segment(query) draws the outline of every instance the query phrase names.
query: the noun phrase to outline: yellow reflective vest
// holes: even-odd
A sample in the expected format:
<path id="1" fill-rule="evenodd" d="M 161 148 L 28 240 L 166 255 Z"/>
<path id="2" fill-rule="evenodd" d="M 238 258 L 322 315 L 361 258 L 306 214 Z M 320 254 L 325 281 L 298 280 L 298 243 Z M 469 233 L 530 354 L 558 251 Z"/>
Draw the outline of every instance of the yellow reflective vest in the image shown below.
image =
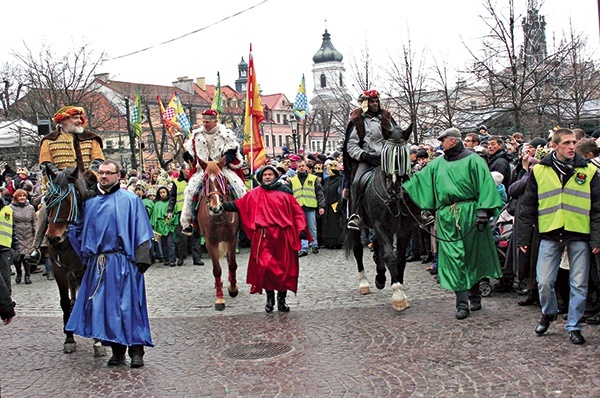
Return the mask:
<path id="1" fill-rule="evenodd" d="M 597 170 L 596 166 L 590 165 L 575 168 L 575 172 L 563 187 L 561 182 L 555 170 L 551 167 L 539 164 L 534 166 L 533 171 L 537 184 L 538 202 L 538 223 L 540 234 L 563 228 L 568 231 L 586 234 L 590 233 L 591 188 L 590 183 Z"/>
<path id="2" fill-rule="evenodd" d="M 4 206 L 0 211 L 0 246 L 11 248 L 12 247 L 13 231 L 14 222 L 13 219 L 13 209 L 9 206 Z"/>
<path id="3" fill-rule="evenodd" d="M 173 181 L 177 189 L 176 203 L 174 207 L 174 212 L 177 213 L 181 212 L 183 208 L 185 196 L 185 190 L 188 184 L 186 181 L 182 181 L 182 180 L 177 179 Z"/>
<path id="4" fill-rule="evenodd" d="M 312 174 L 308 174 L 305 180 L 303 185 L 301 184 L 297 174 L 289 180 L 292 186 L 292 190 L 295 197 L 300 205 L 309 208 L 318 208 L 318 203 L 316 195 L 316 189 L 317 177 Z"/>

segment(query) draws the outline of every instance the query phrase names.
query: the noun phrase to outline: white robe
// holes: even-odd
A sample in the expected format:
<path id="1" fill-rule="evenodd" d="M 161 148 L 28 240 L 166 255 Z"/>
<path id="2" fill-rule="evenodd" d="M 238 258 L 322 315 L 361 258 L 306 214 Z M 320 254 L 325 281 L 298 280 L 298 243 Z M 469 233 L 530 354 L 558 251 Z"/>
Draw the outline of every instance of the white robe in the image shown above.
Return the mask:
<path id="1" fill-rule="evenodd" d="M 197 170 L 188 182 L 185 192 L 184 204 L 180 219 L 181 224 L 183 228 L 190 226 L 192 219 L 192 202 L 194 194 L 203 181 L 204 171 L 198 163 L 198 159 L 205 161 L 219 161 L 226 152 L 232 149 L 237 149 L 236 157 L 240 162 L 235 165 L 230 163 L 227 167 L 224 167 L 222 171 L 229 184 L 233 187 L 237 197 L 243 196 L 246 192 L 246 187 L 244 181 L 231 169 L 238 169 L 242 167 L 243 163 L 243 158 L 240 152 L 240 145 L 234 133 L 221 124 L 217 124 L 213 144 L 209 152 L 209 150 L 205 134 L 207 134 L 203 126 L 198 129 L 193 130 L 191 136 L 184 144 L 184 149 L 194 157 Z"/>

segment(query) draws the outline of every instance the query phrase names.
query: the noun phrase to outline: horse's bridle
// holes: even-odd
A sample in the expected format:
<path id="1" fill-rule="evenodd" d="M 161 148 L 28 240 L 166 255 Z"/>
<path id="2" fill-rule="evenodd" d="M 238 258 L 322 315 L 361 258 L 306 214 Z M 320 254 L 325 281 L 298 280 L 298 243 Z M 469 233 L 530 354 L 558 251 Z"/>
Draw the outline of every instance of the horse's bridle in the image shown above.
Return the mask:
<path id="1" fill-rule="evenodd" d="M 51 179 L 50 186 L 44 197 L 46 204 L 46 209 L 49 210 L 57 207 L 56 214 L 52 221 L 54 223 L 60 223 L 65 222 L 71 224 L 75 223 L 79 217 L 79 207 L 77 201 L 77 195 L 75 187 L 73 183 L 69 183 L 66 190 L 56 186 Z M 71 200 L 69 212 L 67 218 L 59 218 L 60 211 L 65 199 L 69 197 L 71 195 Z"/>

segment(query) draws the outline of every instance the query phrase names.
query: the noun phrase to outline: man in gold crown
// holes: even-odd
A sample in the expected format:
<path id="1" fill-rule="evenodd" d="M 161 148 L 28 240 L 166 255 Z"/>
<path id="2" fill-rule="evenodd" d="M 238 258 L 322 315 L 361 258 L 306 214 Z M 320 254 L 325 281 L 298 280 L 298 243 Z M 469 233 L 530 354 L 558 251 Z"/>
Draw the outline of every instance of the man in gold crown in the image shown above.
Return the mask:
<path id="1" fill-rule="evenodd" d="M 57 126 L 56 130 L 44 137 L 41 143 L 39 158 L 39 163 L 44 174 L 47 175 L 47 170 L 51 170 L 56 173 L 68 167 L 78 167 L 81 172 L 89 169 L 96 170 L 105 159 L 102 149 L 102 141 L 99 136 L 84 128 L 86 123 L 85 112 L 84 108 L 73 106 L 63 106 L 55 114 L 52 120 Z M 38 224 L 33 252 L 28 256 L 33 260 L 39 261 L 41 254 L 39 249 L 45 233 L 47 224 L 45 207 L 43 203 L 38 218 Z"/>

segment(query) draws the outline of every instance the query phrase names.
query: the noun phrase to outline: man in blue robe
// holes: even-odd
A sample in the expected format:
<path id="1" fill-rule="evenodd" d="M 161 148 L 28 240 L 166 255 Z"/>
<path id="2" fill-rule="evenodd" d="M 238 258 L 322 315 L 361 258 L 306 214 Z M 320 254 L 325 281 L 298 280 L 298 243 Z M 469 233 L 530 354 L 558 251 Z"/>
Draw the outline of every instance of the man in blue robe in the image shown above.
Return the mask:
<path id="1" fill-rule="evenodd" d="M 106 160 L 99 168 L 99 182 L 97 186 L 98 195 L 84 203 L 84 219 L 70 235 L 72 245 L 79 252 L 86 269 L 77 299 L 65 329 L 85 337 L 99 339 L 105 344 L 111 346 L 113 354 L 108 362 L 108 366 L 115 366 L 125 364 L 125 356 L 128 346 L 132 369 L 143 366 L 144 346 L 153 347 L 150 330 L 146 301 L 144 273 L 150 264 L 149 248 L 153 234 L 146 210 L 140 198 L 119 186 L 120 166 L 112 160 Z"/>

